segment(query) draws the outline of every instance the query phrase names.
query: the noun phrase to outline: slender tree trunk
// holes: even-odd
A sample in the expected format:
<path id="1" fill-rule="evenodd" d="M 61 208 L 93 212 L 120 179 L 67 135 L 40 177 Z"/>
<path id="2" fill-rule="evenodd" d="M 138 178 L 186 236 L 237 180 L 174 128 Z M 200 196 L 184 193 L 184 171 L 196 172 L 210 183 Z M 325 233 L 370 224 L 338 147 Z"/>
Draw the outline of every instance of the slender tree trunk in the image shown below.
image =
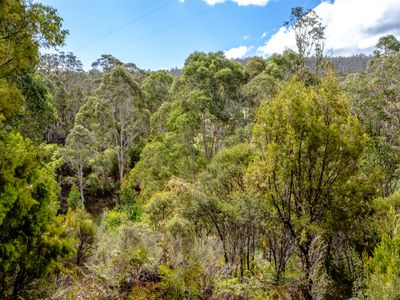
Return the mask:
<path id="1" fill-rule="evenodd" d="M 202 121 L 203 140 L 204 151 L 206 159 L 209 159 L 209 151 L 207 142 L 207 138 L 206 121 L 206 116 L 204 112 L 202 115 L 203 121 L 202 119 L 203 123 Z"/>
<path id="2" fill-rule="evenodd" d="M 124 164 L 123 151 L 122 149 L 118 150 L 120 151 L 119 158 L 119 180 L 121 184 L 123 182 L 124 172 Z"/>
<path id="3" fill-rule="evenodd" d="M 84 191 L 84 187 L 83 170 L 83 165 L 79 165 L 78 170 L 79 183 L 79 187 L 82 203 L 85 207 Z"/>
<path id="4" fill-rule="evenodd" d="M 124 127 L 122 124 L 120 129 L 119 146 L 119 176 L 120 182 L 122 185 L 124 174 Z"/>

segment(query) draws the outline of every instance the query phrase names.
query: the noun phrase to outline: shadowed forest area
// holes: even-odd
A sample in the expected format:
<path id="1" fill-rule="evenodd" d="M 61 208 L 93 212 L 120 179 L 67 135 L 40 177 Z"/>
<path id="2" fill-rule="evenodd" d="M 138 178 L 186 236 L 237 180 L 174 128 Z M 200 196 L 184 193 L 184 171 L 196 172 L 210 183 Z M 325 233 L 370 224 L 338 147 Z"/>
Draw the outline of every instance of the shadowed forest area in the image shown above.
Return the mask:
<path id="1" fill-rule="evenodd" d="M 297 48 L 265 58 L 253 57 L 242 60 L 227 60 L 223 52 L 190 54 L 182 69 L 150 71 L 107 54 L 103 55 L 87 70 L 73 53 L 40 54 L 39 50 L 62 46 L 68 33 L 62 26 L 62 19 L 55 9 L 35 2 L 0 0 L 0 299 L 7 299 L 400 299 L 400 42 L 392 35 L 381 36 L 372 56 L 324 57 L 325 29 L 316 13 L 295 7 L 286 26 L 295 33 Z"/>

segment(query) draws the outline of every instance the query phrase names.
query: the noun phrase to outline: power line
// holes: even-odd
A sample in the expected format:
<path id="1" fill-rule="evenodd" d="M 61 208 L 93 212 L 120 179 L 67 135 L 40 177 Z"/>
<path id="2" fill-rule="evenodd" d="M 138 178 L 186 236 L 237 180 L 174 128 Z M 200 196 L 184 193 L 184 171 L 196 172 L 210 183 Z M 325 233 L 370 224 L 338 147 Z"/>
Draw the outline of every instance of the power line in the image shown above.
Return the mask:
<path id="1" fill-rule="evenodd" d="M 179 25 L 206 13 L 209 11 L 210 11 L 210 9 L 206 9 L 206 10 L 201 11 L 187 18 L 183 19 L 179 21 L 166 26 L 135 39 L 128 42 L 110 50 L 108 53 L 110 53 L 120 49 L 134 43 L 161 32 L 173 27 Z"/>
<path id="2" fill-rule="evenodd" d="M 115 30 L 100 37 L 86 44 L 78 49 L 76 50 L 79 51 L 100 41 L 124 29 L 134 24 L 148 16 L 162 9 L 171 4 L 175 0 L 171 0 L 156 8 L 133 20 L 120 27 Z"/>

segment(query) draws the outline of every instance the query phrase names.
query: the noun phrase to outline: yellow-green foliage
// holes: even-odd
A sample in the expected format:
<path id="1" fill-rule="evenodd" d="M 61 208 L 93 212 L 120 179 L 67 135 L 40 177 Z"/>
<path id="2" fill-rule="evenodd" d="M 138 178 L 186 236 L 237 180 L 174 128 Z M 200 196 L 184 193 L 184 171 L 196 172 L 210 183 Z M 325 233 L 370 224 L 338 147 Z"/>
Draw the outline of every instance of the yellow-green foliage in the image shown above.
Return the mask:
<path id="1" fill-rule="evenodd" d="M 393 299 L 399 299 L 400 295 L 400 209 L 400 191 L 396 191 L 391 197 L 376 200 L 377 215 L 376 218 L 376 225 L 381 235 L 382 239 L 380 243 L 375 249 L 371 258 L 367 259 L 366 264 L 366 276 L 364 297 L 368 299 L 382 299 L 386 300 Z"/>
<path id="2" fill-rule="evenodd" d="M 77 208 L 82 208 L 83 206 L 82 200 L 81 199 L 81 195 L 78 188 L 74 185 L 73 185 L 71 189 L 67 199 L 67 203 L 68 207 L 74 210 Z"/>
<path id="3" fill-rule="evenodd" d="M 75 259 L 74 263 L 76 263 L 76 265 L 80 265 L 91 253 L 92 244 L 94 243 L 95 239 L 96 230 L 96 226 L 91 217 L 81 206 L 77 206 L 74 208 L 69 208 L 64 224 L 69 237 L 73 240 Z M 78 199 L 80 199 L 78 194 Z"/>

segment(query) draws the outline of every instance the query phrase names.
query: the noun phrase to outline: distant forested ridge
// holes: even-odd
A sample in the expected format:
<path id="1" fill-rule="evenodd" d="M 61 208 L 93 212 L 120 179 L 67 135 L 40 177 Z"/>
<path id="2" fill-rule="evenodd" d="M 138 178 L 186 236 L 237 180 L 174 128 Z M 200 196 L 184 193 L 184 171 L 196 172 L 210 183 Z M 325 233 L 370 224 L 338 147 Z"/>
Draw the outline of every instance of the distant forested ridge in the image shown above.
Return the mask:
<path id="1" fill-rule="evenodd" d="M 189 54 L 182 69 L 150 71 L 107 54 L 101 55 L 87 71 L 74 53 L 39 54 L 39 47 L 56 48 L 63 45 L 68 32 L 62 28 L 62 19 L 53 8 L 34 2 L 8 0 L 0 3 L 0 299 L 400 299 L 400 43 L 394 35 L 381 36 L 372 56 L 324 57 L 325 29 L 315 12 L 294 7 L 286 26 L 295 33 L 297 48 L 265 58 L 253 57 L 238 61 L 226 59 L 223 52 Z"/>
<path id="2" fill-rule="evenodd" d="M 360 54 L 349 56 L 329 56 L 325 57 L 325 60 L 331 62 L 334 69 L 338 75 L 348 75 L 346 74 L 361 72 L 366 71 L 370 60 L 371 60 L 372 56 L 368 55 Z M 311 68 L 315 65 L 315 57 L 311 57 L 307 59 L 308 61 L 308 67 Z M 250 58 L 245 58 L 243 59 L 237 59 L 238 62 L 245 65 Z"/>

